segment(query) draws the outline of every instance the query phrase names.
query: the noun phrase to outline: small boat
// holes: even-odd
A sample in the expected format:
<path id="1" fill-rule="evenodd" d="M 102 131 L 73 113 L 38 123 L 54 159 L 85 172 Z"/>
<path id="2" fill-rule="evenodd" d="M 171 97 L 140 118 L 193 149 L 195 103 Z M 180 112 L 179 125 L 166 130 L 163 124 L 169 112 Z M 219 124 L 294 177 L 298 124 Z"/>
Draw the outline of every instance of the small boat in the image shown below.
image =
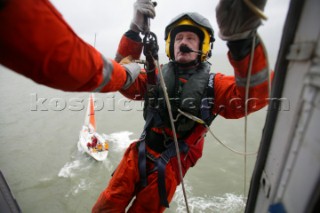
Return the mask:
<path id="1" fill-rule="evenodd" d="M 99 161 L 103 161 L 107 158 L 108 154 L 109 142 L 102 136 L 96 132 L 96 125 L 94 107 L 94 94 L 91 94 L 88 103 L 87 112 L 86 112 L 84 124 L 80 132 L 79 138 L 78 147 L 96 160 Z"/>

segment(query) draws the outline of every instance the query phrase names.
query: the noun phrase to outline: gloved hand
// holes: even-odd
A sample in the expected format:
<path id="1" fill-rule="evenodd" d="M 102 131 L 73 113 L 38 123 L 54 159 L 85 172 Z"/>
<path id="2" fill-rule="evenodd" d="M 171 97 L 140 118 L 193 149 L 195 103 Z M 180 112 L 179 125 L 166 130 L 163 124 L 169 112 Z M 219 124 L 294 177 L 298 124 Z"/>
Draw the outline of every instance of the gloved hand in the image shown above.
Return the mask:
<path id="1" fill-rule="evenodd" d="M 130 29 L 136 32 L 140 32 L 144 34 L 150 30 L 148 22 L 146 18 L 154 18 L 156 14 L 155 15 L 155 10 L 154 8 L 156 4 L 152 2 L 149 0 L 137 0 L 134 4 L 134 15 L 130 25 Z"/>
<path id="2" fill-rule="evenodd" d="M 216 16 L 220 31 L 219 32 L 219 36 L 222 40 L 231 41 L 245 39 L 253 36 L 256 30 L 261 24 L 261 18 L 257 15 L 251 10 L 249 8 L 244 2 L 244 0 L 220 0 L 220 1 L 216 8 Z M 254 5 L 261 10 L 263 10 L 266 4 L 266 0 L 250 0 Z"/>

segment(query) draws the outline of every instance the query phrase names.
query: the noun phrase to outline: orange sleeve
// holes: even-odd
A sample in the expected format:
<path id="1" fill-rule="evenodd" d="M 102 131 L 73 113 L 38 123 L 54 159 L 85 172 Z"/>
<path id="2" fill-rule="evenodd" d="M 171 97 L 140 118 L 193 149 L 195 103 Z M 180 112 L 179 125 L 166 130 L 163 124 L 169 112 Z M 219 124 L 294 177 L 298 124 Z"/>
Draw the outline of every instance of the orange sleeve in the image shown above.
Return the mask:
<path id="1" fill-rule="evenodd" d="M 64 20 L 61 15 L 48 0 L 10 0 L 0 11 L 0 19 L 2 31 L 0 34 L 0 63 L 18 73 L 30 78 L 36 82 L 51 87 L 67 91 L 104 91 L 102 92 L 115 91 L 121 89 L 126 80 L 126 73 L 125 69 L 114 61 L 105 59 L 97 50 L 78 37 L 71 28 Z"/>
<path id="2" fill-rule="evenodd" d="M 140 74 L 133 84 L 127 89 L 125 90 L 120 90 L 121 93 L 126 97 L 130 99 L 137 100 L 143 100 L 147 89 L 147 75 L 145 74 Z"/>
<path id="3" fill-rule="evenodd" d="M 138 42 L 131 39 L 125 36 L 123 36 L 120 42 L 118 47 L 117 56 L 118 60 L 129 55 L 133 56 L 134 59 L 139 59 L 142 51 L 143 45 L 141 42 Z M 128 89 L 119 91 L 126 97 L 130 99 L 137 100 L 143 100 L 147 89 L 147 76 L 145 72 L 141 72 L 141 73 L 131 86 Z"/>
<path id="4" fill-rule="evenodd" d="M 118 46 L 117 55 L 118 60 L 116 61 L 120 61 L 122 57 L 123 58 L 130 55 L 134 58 L 132 59 L 139 59 L 142 51 L 143 45 L 141 42 L 138 42 L 131 39 L 123 35 Z"/>
<path id="5" fill-rule="evenodd" d="M 230 62 L 234 69 L 235 76 L 226 76 L 220 73 L 216 73 L 214 84 L 215 103 L 214 108 L 214 113 L 220 112 L 220 115 L 226 118 L 239 118 L 245 116 L 245 89 L 250 55 L 239 61 L 233 60 L 229 54 L 229 58 Z M 255 49 L 254 60 L 251 73 L 248 104 L 248 113 L 256 111 L 262 108 L 267 105 L 268 101 L 268 74 L 269 72 L 265 55 L 265 53 L 260 43 Z"/>

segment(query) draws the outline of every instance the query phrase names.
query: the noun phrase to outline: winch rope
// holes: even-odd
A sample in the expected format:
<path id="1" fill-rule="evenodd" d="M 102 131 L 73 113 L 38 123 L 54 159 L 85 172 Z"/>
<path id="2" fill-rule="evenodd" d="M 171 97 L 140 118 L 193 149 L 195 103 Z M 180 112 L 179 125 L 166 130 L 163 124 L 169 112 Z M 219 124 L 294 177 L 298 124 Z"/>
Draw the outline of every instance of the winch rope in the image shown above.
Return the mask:
<path id="1" fill-rule="evenodd" d="M 183 179 L 182 167 L 181 163 L 180 152 L 177 137 L 176 131 L 174 123 L 174 120 L 171 109 L 171 104 L 169 100 L 169 96 L 168 95 L 167 90 L 162 72 L 162 70 L 159 64 L 158 60 L 154 60 L 154 61 L 159 72 L 160 80 L 160 84 L 163 91 L 165 100 L 167 107 L 168 112 L 170 120 L 171 127 L 172 129 L 174 142 L 177 155 L 178 167 L 179 171 L 179 175 L 183 193 L 184 198 L 186 206 L 187 212 L 189 213 L 189 207 L 185 189 L 185 187 Z"/>
<path id="2" fill-rule="evenodd" d="M 249 93 L 251 76 L 253 63 L 254 53 L 255 49 L 256 35 L 253 36 L 253 37 L 250 55 L 249 64 L 247 75 L 246 85 L 245 92 L 245 107 L 244 132 L 244 151 L 246 154 L 247 150 L 247 134 L 248 116 L 248 105 Z M 246 173 L 247 169 L 247 155 L 244 155 L 244 198 L 246 195 L 246 187 L 247 177 Z"/>
<path id="3" fill-rule="evenodd" d="M 149 30 L 150 31 L 145 34 L 144 40 L 144 53 L 146 57 L 146 67 L 149 67 L 155 65 L 155 67 L 158 71 L 160 79 L 160 85 L 163 92 L 169 116 L 171 128 L 172 130 L 174 142 L 176 153 L 177 158 L 178 166 L 180 181 L 186 206 L 187 213 L 190 213 L 185 187 L 183 179 L 182 167 L 181 163 L 180 152 L 177 137 L 174 121 L 171 109 L 171 105 L 167 91 L 167 90 L 162 72 L 161 66 L 159 65 L 158 52 L 159 48 L 157 42 L 156 35 Z M 146 25 L 150 27 L 150 22 L 149 17 L 145 16 Z M 156 2 L 153 2 L 154 6 L 157 6 Z M 153 70 L 153 74 L 155 74 L 155 70 Z M 146 46 L 150 47 L 145 49 L 145 48 Z M 152 65 L 152 61 L 153 59 L 153 63 Z M 151 77 L 154 78 L 155 76 Z M 148 43 L 148 45 L 145 44 Z"/>
<path id="4" fill-rule="evenodd" d="M 246 84 L 245 91 L 245 109 L 244 130 L 244 153 L 248 152 L 247 151 L 247 137 L 248 133 L 247 129 L 248 123 L 248 106 L 249 94 L 251 75 L 252 71 L 253 61 L 255 49 L 256 39 L 258 35 L 256 32 L 253 37 L 250 54 L 249 64 L 247 74 Z M 261 10 L 249 0 L 243 0 L 250 10 L 263 20 L 267 20 L 267 16 L 264 14 L 262 10 Z M 244 197 L 246 197 L 247 185 L 247 155 L 244 155 Z M 267 82 L 268 80 L 268 98 L 270 95 L 270 78 L 268 60 L 267 55 L 265 55 L 266 59 L 268 76 Z M 265 53 L 266 53 L 265 48 L 261 39 L 259 37 L 259 40 L 262 45 L 264 52 Z"/>

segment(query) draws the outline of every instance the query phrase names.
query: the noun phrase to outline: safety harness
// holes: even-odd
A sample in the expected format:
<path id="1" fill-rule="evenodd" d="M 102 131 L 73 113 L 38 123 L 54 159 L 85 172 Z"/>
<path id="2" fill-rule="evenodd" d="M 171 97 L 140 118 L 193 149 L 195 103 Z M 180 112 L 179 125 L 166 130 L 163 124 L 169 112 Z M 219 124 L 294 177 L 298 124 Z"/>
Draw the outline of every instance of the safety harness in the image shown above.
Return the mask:
<path id="1" fill-rule="evenodd" d="M 146 41 L 144 38 L 144 53 L 148 62 L 145 68 L 147 72 L 147 91 L 145 99 L 144 117 L 146 122 L 138 143 L 138 162 L 141 188 L 147 186 L 147 175 L 158 170 L 158 188 L 161 206 L 169 207 L 165 184 L 165 169 L 171 158 L 176 157 L 177 155 L 173 140 L 164 133 L 164 140 L 162 142 L 158 140 L 150 140 L 149 133 L 154 132 L 150 129 L 154 127 L 161 128 L 167 127 L 165 119 L 165 102 L 161 102 L 162 96 L 159 88 L 159 84 L 153 63 L 154 55 L 147 55 L 156 51 L 150 51 L 150 47 L 158 47 L 154 43 L 156 39 L 154 34 L 150 34 Z M 207 62 L 203 62 L 199 67 L 202 67 L 197 72 L 191 76 L 190 80 L 185 83 L 184 88 L 185 93 L 183 92 L 179 94 L 176 83 L 172 81 L 172 77 L 174 62 L 170 62 L 168 66 L 163 68 L 163 72 L 167 87 L 169 93 L 174 96 L 177 94 L 182 97 L 179 104 L 174 104 L 177 106 L 173 109 L 177 115 L 177 109 L 181 108 L 192 116 L 200 116 L 206 123 L 208 127 L 216 116 L 212 114 L 213 101 L 214 97 L 214 73 L 209 73 L 209 67 Z M 186 154 L 189 150 L 189 146 L 185 141 L 187 136 L 183 139 L 179 139 L 178 143 L 180 152 Z M 154 163 L 154 169 L 147 171 L 146 167 L 147 159 Z M 146 146 L 161 154 L 158 158 L 147 151 Z M 187 131 L 190 133 L 194 129 L 195 125 L 188 125 Z M 192 103 L 183 103 L 184 99 L 189 97 Z M 176 122 L 179 130 L 179 122 L 186 123 L 177 119 Z M 153 60 L 148 61 L 148 58 Z M 177 99 L 172 100 L 177 102 Z M 187 106 L 193 106 L 196 108 L 190 107 Z"/>

